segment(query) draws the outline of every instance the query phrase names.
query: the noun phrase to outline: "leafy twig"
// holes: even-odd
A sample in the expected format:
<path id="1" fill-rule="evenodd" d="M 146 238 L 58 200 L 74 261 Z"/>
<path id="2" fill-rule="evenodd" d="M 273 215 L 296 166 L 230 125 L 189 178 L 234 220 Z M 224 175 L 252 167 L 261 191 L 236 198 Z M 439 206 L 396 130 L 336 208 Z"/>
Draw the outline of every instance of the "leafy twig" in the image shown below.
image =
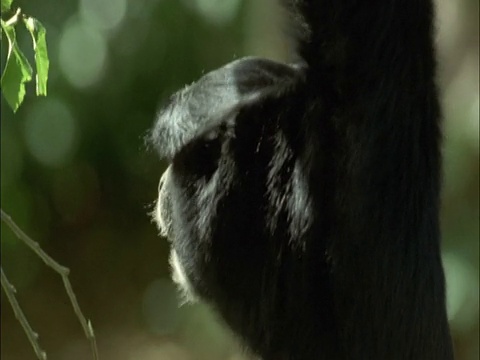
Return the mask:
<path id="1" fill-rule="evenodd" d="M 66 267 L 61 265 L 57 262 L 41 249 L 40 245 L 23 232 L 17 224 L 12 220 L 10 216 L 0 209 L 1 215 L 1 220 L 6 223 L 19 239 L 25 243 L 29 247 L 42 259 L 45 264 L 56 272 L 61 276 L 67 294 L 73 307 L 75 313 L 82 327 L 86 337 L 90 341 L 93 358 L 95 360 L 99 359 L 94 331 L 90 321 L 86 319 L 81 310 L 68 277 L 69 273 L 69 269 Z M 3 285 L 3 271 L 2 273 L 2 287 Z"/>
<path id="2" fill-rule="evenodd" d="M 5 25 L 8 26 L 10 26 L 16 24 L 19 20 L 21 16 L 21 9 L 19 8 L 18 7 L 14 15 L 9 19 L 5 21 Z"/>
<path id="3" fill-rule="evenodd" d="M 20 306 L 15 296 L 15 289 L 8 279 L 4 273 L 3 268 L 0 267 L 1 275 L 1 284 L 3 289 L 12 308 L 17 319 L 21 325 L 35 352 L 37 356 L 40 360 L 46 360 L 47 356 L 44 350 L 42 350 L 38 341 L 38 334 L 34 332 Z M 2 216 L 3 218 L 3 211 Z"/>

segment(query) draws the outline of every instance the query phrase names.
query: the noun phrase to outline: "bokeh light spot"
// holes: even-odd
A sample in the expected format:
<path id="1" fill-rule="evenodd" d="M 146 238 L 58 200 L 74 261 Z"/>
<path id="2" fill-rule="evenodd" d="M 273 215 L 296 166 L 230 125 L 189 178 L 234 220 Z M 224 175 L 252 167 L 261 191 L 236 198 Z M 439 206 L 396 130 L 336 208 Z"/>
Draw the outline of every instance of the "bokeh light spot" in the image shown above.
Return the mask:
<path id="1" fill-rule="evenodd" d="M 469 114 L 468 122 L 466 127 L 466 135 L 469 140 L 476 151 L 478 152 L 480 145 L 479 143 L 480 139 L 480 99 L 477 93 L 472 102 Z"/>
<path id="2" fill-rule="evenodd" d="M 103 74 L 105 68 L 107 57 L 107 44 L 105 38 L 99 31 L 80 22 L 76 21 L 68 21 L 62 33 L 59 43 L 59 59 L 60 67 L 64 75 L 71 84 L 78 88 L 84 88 L 92 85 L 99 81 Z"/>
<path id="3" fill-rule="evenodd" d="M 233 20 L 239 10 L 240 0 L 194 0 L 196 9 L 206 20 L 216 24 L 221 25 Z"/>
<path id="4" fill-rule="evenodd" d="M 80 13 L 84 21 L 98 30 L 108 31 L 117 28 L 125 17 L 127 6 L 126 0 L 80 0 Z"/>
<path id="5" fill-rule="evenodd" d="M 72 154 L 77 130 L 74 117 L 67 106 L 57 98 L 49 97 L 36 102 L 27 116 L 25 123 L 25 137 L 27 147 L 32 156 L 44 165 L 52 167 L 57 167 L 62 165 L 68 161 Z"/>
<path id="6" fill-rule="evenodd" d="M 151 283 L 145 292 L 142 305 L 142 311 L 144 320 L 149 330 L 153 333 L 159 335 L 172 334 L 177 330 L 180 322 L 180 312 L 177 292 L 175 286 L 169 281 L 165 279 L 159 279 Z"/>
<path id="7" fill-rule="evenodd" d="M 457 329 L 468 329 L 475 325 L 478 318 L 478 314 L 479 298 L 478 293 L 479 289 L 478 280 L 478 275 L 475 274 L 475 270 L 462 258 L 454 253 L 448 252 L 443 255 L 443 261 L 445 269 L 445 274 L 447 289 L 447 308 L 448 316 L 451 326 Z"/>

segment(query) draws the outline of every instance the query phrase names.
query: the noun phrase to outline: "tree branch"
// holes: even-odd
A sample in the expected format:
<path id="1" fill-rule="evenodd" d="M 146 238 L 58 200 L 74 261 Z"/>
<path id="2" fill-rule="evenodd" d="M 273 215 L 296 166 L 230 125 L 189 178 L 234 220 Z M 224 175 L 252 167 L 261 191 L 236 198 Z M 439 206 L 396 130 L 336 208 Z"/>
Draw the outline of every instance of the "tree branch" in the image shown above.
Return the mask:
<path id="1" fill-rule="evenodd" d="M 69 273 L 69 269 L 66 267 L 61 265 L 57 262 L 41 249 L 40 245 L 23 232 L 17 224 L 12 220 L 10 216 L 0 209 L 1 215 L 1 220 L 8 225 L 15 235 L 39 256 L 45 264 L 56 272 L 61 276 L 67 294 L 69 298 L 75 313 L 91 346 L 92 355 L 94 360 L 99 360 L 97 345 L 94 331 L 90 321 L 86 319 L 81 310 L 74 292 L 68 277 Z M 9 286 L 13 287 L 5 277 L 6 284 L 4 287 L 4 275 L 2 270 L 2 285 L 4 288 Z M 11 301 L 10 302 L 15 312 L 15 307 Z M 18 303 L 13 295 L 14 302 Z M 30 337 L 26 330 L 28 336 Z"/>
<path id="2" fill-rule="evenodd" d="M 12 284 L 10 283 L 3 270 L 0 266 L 1 276 L 1 284 L 4 291 L 17 319 L 21 325 L 39 360 L 46 360 L 47 358 L 46 352 L 41 348 L 38 339 L 38 334 L 33 330 L 28 321 L 15 296 L 16 291 Z"/>

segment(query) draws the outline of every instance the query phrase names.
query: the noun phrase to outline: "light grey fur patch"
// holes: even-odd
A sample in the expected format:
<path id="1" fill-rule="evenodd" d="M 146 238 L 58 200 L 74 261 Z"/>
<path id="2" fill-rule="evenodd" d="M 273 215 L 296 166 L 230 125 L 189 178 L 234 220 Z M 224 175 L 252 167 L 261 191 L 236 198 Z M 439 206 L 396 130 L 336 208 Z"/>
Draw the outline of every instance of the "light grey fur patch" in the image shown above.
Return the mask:
<path id="1" fill-rule="evenodd" d="M 154 219 L 160 232 L 160 235 L 168 238 L 172 241 L 175 236 L 178 236 L 174 230 L 173 225 L 174 215 L 176 204 L 172 204 L 172 194 L 175 190 L 173 183 L 171 166 L 169 166 L 163 174 L 159 182 L 158 193 L 159 193 L 156 206 L 156 210 L 154 214 Z M 182 304 L 188 302 L 193 302 L 197 300 L 195 294 L 181 262 L 175 250 L 172 248 L 170 255 L 169 261 L 172 271 L 172 279 L 177 285 L 181 291 L 183 297 Z"/>
<path id="2" fill-rule="evenodd" d="M 283 133 L 278 132 L 276 136 L 275 143 L 276 153 L 271 162 L 267 180 L 269 200 L 268 225 L 270 231 L 273 235 L 278 225 L 279 216 L 282 212 L 286 212 L 287 216 L 289 234 L 291 239 L 298 239 L 302 237 L 312 224 L 313 220 L 313 208 L 307 176 L 308 170 L 302 164 L 299 157 L 294 162 L 293 169 L 285 167 L 292 161 L 293 153 L 288 146 L 287 141 Z M 288 176 L 285 183 L 284 176 Z"/>
<path id="3" fill-rule="evenodd" d="M 313 206 L 310 194 L 308 183 L 305 172 L 299 160 L 296 160 L 291 179 L 291 189 L 286 206 L 289 219 L 289 229 L 291 238 L 298 238 L 302 237 L 307 229 L 312 225 L 313 219 Z"/>
<path id="4" fill-rule="evenodd" d="M 218 201 L 224 198 L 231 188 L 233 180 L 235 176 L 235 166 L 228 150 L 229 141 L 225 140 L 222 144 L 221 156 L 219 160 L 217 169 L 208 180 L 202 178 L 202 183 L 198 183 L 196 195 L 196 205 L 198 210 L 197 227 L 199 239 L 210 239 L 211 233 L 213 222 L 217 217 L 218 205 Z M 234 136 L 230 134 L 229 136 Z"/>
<path id="5" fill-rule="evenodd" d="M 171 167 L 170 165 L 162 175 L 159 183 L 158 192 L 158 197 L 156 205 L 156 210 L 154 215 L 154 219 L 160 232 L 160 235 L 164 237 L 171 237 L 173 232 L 172 217 L 172 207 L 170 190 L 171 172 Z"/>
<path id="6" fill-rule="evenodd" d="M 289 180 L 286 184 L 282 184 L 281 173 L 285 164 L 292 156 L 288 148 L 287 142 L 282 132 L 277 132 L 275 139 L 275 154 L 271 161 L 267 181 L 268 196 L 270 203 L 268 215 L 268 226 L 271 233 L 273 234 L 278 225 L 278 218 L 282 210 L 285 209 L 285 202 L 288 196 L 290 184 Z"/>
<path id="7" fill-rule="evenodd" d="M 182 264 L 181 263 L 175 250 L 172 249 L 170 255 L 169 262 L 172 269 L 172 279 L 177 286 L 178 286 L 182 293 L 183 298 L 182 300 L 182 304 L 189 302 L 195 302 L 198 300 L 187 276 Z"/>

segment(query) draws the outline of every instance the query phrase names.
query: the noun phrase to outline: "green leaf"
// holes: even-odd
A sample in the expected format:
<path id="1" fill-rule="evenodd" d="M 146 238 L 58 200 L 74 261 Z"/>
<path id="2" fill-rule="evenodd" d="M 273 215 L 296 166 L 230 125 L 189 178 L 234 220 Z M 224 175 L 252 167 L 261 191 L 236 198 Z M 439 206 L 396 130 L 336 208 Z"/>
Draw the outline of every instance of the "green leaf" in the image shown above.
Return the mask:
<path id="1" fill-rule="evenodd" d="M 25 97 L 25 83 L 31 81 L 33 72 L 31 66 L 25 56 L 19 48 L 16 39 L 15 29 L 14 29 L 13 25 L 7 25 L 2 19 L 1 23 L 1 27 L 7 38 L 9 47 L 5 67 L 1 79 L 1 90 L 7 102 L 15 113 Z"/>
<path id="2" fill-rule="evenodd" d="M 10 10 L 11 6 L 13 0 L 1 0 L 1 11 L 2 13 Z"/>
<path id="3" fill-rule="evenodd" d="M 49 61 L 46 40 L 46 29 L 38 20 L 32 17 L 24 18 L 24 23 L 32 38 L 35 57 L 36 73 L 36 94 L 47 96 L 47 86 L 49 65 Z"/>

